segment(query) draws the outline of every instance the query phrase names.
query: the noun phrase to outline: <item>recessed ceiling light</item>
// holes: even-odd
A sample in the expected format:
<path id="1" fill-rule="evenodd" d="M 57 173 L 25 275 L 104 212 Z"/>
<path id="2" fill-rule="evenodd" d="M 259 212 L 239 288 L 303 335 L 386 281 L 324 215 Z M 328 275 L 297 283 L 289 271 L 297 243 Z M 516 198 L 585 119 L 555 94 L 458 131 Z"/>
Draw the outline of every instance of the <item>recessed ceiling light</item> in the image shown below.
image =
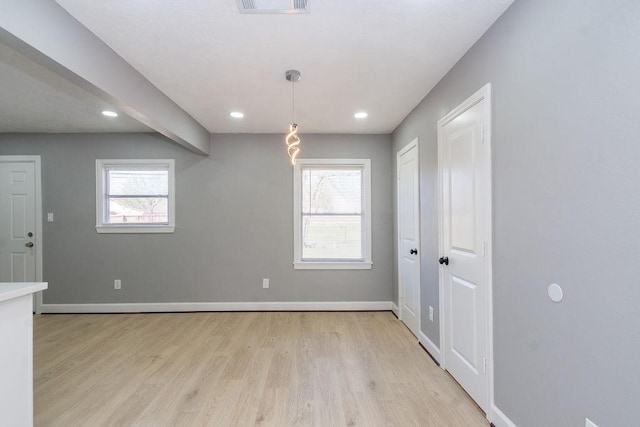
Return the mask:
<path id="1" fill-rule="evenodd" d="M 230 113 L 230 116 L 234 118 L 242 118 L 244 117 L 244 113 L 235 111 Z"/>
<path id="2" fill-rule="evenodd" d="M 113 111 L 105 110 L 101 112 L 104 116 L 111 117 L 118 117 L 118 113 L 117 113 Z"/>
<path id="3" fill-rule="evenodd" d="M 358 119 L 363 119 L 367 117 L 368 115 L 368 113 L 364 112 L 358 112 L 354 114 L 354 117 Z"/>

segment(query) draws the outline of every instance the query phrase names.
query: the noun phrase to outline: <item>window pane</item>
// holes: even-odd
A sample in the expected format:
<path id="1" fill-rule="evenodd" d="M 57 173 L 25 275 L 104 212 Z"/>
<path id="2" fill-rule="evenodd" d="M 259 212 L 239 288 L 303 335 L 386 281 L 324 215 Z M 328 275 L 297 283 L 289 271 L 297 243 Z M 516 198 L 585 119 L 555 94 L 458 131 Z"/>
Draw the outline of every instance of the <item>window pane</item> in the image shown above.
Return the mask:
<path id="1" fill-rule="evenodd" d="M 107 170 L 107 178 L 109 195 L 168 195 L 168 170 Z"/>
<path id="2" fill-rule="evenodd" d="M 135 224 L 139 223 L 148 224 L 168 224 L 168 198 L 158 197 L 113 198 L 111 197 L 107 199 L 108 215 L 105 219 L 106 223 L 115 224 L 121 224 L 128 223 Z"/>
<path id="3" fill-rule="evenodd" d="M 362 169 L 325 169 L 307 168 L 302 170 L 302 213 L 361 214 L 362 210 L 362 188 L 361 184 L 362 178 Z"/>
<path id="4" fill-rule="evenodd" d="M 302 259 L 327 259 L 331 260 L 362 259 L 361 215 L 342 216 L 334 215 L 329 216 L 317 215 L 312 216 L 302 215 Z"/>

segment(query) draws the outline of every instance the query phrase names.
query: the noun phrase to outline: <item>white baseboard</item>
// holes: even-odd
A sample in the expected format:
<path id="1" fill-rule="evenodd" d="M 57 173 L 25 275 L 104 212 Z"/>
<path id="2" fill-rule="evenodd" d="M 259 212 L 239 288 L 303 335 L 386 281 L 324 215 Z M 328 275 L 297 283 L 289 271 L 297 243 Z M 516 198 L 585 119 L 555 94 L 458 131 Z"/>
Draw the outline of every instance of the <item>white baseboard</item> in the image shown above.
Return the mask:
<path id="1" fill-rule="evenodd" d="M 399 319 L 400 314 L 399 311 L 399 307 L 393 302 L 391 302 L 391 310 Z"/>
<path id="2" fill-rule="evenodd" d="M 517 427 L 515 423 L 513 423 L 494 403 L 491 407 L 491 421 L 495 427 Z"/>
<path id="3" fill-rule="evenodd" d="M 117 303 L 95 304 L 41 304 L 41 313 L 126 313 L 149 312 L 193 312 L 202 311 L 206 312 L 243 311 L 387 311 L 393 309 L 393 303 L 389 301 L 347 301 L 343 302 L 215 302 L 201 303 L 197 302 L 189 303 Z"/>
<path id="4" fill-rule="evenodd" d="M 419 331 L 419 339 L 420 343 L 424 346 L 431 356 L 441 365 L 441 352 L 439 348 L 421 331 Z"/>

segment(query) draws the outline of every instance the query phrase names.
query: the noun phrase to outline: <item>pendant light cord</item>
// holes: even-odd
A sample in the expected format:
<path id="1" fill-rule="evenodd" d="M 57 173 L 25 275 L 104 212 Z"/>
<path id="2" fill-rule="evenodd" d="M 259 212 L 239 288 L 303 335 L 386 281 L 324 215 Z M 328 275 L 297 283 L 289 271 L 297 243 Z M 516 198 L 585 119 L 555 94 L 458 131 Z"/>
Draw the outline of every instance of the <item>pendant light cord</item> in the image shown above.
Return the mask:
<path id="1" fill-rule="evenodd" d="M 291 82 L 292 84 L 292 120 L 294 124 L 295 122 L 295 82 L 292 78 Z"/>

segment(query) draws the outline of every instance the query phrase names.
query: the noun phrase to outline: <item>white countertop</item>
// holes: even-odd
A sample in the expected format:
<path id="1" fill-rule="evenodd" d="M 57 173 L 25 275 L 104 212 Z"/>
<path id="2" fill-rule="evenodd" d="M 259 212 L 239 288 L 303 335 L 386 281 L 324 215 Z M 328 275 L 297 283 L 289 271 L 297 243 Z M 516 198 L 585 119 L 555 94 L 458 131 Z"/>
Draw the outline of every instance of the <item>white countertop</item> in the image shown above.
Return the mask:
<path id="1" fill-rule="evenodd" d="M 15 283 L 4 283 L 0 282 L 0 302 L 16 298 L 32 293 L 44 290 L 48 288 L 48 282 L 37 282 Z"/>

